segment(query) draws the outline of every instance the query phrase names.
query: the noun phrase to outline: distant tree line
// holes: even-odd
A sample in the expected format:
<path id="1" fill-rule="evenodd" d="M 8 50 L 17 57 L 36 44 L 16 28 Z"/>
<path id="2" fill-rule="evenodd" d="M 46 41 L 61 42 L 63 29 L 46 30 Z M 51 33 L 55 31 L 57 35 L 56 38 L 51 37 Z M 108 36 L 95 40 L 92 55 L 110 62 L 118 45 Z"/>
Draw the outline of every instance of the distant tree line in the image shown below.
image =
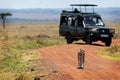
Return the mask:
<path id="1" fill-rule="evenodd" d="M 6 17 L 8 16 L 12 16 L 12 14 L 10 13 L 0 13 L 0 18 L 2 19 L 3 29 L 7 28 L 5 27 Z"/>

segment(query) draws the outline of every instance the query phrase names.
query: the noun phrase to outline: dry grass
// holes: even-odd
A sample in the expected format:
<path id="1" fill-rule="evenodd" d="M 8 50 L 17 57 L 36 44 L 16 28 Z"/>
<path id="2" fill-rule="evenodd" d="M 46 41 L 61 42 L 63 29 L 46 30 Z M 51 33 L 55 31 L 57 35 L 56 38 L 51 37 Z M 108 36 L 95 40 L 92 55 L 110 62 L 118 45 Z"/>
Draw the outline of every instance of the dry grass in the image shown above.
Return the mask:
<path id="1" fill-rule="evenodd" d="M 102 49 L 97 51 L 97 53 L 101 55 L 103 57 L 111 60 L 115 60 L 120 61 L 120 45 L 117 45 L 107 48 Z"/>
<path id="2" fill-rule="evenodd" d="M 46 23 L 48 24 L 44 23 L 26 23 L 22 24 L 18 23 L 20 24 L 9 24 L 5 25 L 7 26 L 6 30 L 8 33 L 9 34 L 13 36 L 14 35 L 21 37 L 22 36 L 26 36 L 24 35 L 28 36 L 28 35 L 32 36 L 41 34 L 45 34 L 51 36 L 56 36 L 57 35 L 58 37 L 58 24 L 56 23 Z"/>

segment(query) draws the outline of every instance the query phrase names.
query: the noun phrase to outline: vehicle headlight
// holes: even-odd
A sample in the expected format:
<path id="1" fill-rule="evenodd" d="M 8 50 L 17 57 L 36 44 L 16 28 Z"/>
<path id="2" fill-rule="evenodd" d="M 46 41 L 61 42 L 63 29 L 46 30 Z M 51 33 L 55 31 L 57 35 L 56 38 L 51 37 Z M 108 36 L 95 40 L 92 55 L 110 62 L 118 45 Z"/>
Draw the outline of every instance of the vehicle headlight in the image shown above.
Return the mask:
<path id="1" fill-rule="evenodd" d="M 97 31 L 96 27 L 95 29 L 91 29 L 92 32 L 97 32 Z"/>

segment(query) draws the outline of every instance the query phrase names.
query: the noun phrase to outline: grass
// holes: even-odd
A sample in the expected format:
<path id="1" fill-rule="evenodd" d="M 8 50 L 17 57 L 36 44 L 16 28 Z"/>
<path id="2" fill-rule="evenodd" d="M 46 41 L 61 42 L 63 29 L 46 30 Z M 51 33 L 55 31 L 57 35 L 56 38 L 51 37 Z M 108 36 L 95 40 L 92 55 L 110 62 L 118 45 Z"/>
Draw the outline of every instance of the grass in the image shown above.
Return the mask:
<path id="1" fill-rule="evenodd" d="M 113 46 L 99 50 L 96 52 L 99 54 L 103 57 L 111 60 L 115 60 L 120 61 L 120 45 L 117 45 Z"/>
<path id="2" fill-rule="evenodd" d="M 26 74 L 29 72 L 25 70 L 32 66 L 34 60 L 38 60 L 40 57 L 38 56 L 41 56 L 36 53 L 31 52 L 30 50 L 28 51 L 24 50 L 24 47 L 23 49 L 19 48 L 16 48 L 11 46 L 10 48 L 4 48 L 3 52 L 1 53 L 0 54 L 0 58 L 1 56 L 0 61 L 0 66 L 1 64 L 0 69 L 0 80 L 14 80 L 22 74 L 24 74 L 22 73 Z M 22 80 L 28 80 L 26 79 L 19 79 Z M 21 45 L 21 47 L 23 46 L 25 45 Z M 36 65 L 36 63 L 33 64 Z M 24 78 L 26 76 L 25 74 Z M 9 77 L 8 75 L 9 73 Z M 29 80 L 31 80 L 30 78 Z"/>
<path id="3" fill-rule="evenodd" d="M 27 23 L 16 23 L 18 24 L 13 23 L 11 24 L 7 24 L 6 27 L 7 27 L 6 30 L 4 30 L 0 29 L 0 80 L 33 80 L 36 75 L 43 75 L 41 76 L 47 75 L 47 77 L 49 73 L 53 73 L 54 74 L 56 70 L 54 70 L 46 66 L 44 66 L 40 59 L 40 54 L 34 53 L 34 49 L 35 49 L 52 46 L 54 45 L 58 45 L 65 44 L 64 38 L 59 37 L 58 30 L 58 24 L 54 23 L 29 23 L 31 24 Z M 35 67 L 33 66 L 39 66 L 39 68 Z M 1 25 L 0 25 L 1 28 L 3 26 Z M 46 80 L 46 78 L 42 79 L 45 80 Z"/>
<path id="4" fill-rule="evenodd" d="M 40 46 L 36 41 L 32 41 L 28 40 L 28 41 L 21 40 L 21 42 L 20 40 L 18 44 L 13 47 L 18 50 L 22 50 L 35 49 L 40 47 Z"/>

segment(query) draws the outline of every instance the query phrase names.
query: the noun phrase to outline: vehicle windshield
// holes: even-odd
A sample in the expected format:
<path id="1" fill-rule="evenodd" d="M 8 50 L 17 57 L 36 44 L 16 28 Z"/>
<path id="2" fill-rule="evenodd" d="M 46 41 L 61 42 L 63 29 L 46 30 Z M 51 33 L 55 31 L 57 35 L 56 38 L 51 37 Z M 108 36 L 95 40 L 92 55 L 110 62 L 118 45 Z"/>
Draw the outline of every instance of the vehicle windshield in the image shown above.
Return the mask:
<path id="1" fill-rule="evenodd" d="M 101 18 L 100 17 L 96 17 L 92 16 L 93 17 L 89 16 L 87 16 L 84 18 L 84 22 L 86 26 L 87 27 L 91 27 L 104 26 L 104 24 Z"/>

